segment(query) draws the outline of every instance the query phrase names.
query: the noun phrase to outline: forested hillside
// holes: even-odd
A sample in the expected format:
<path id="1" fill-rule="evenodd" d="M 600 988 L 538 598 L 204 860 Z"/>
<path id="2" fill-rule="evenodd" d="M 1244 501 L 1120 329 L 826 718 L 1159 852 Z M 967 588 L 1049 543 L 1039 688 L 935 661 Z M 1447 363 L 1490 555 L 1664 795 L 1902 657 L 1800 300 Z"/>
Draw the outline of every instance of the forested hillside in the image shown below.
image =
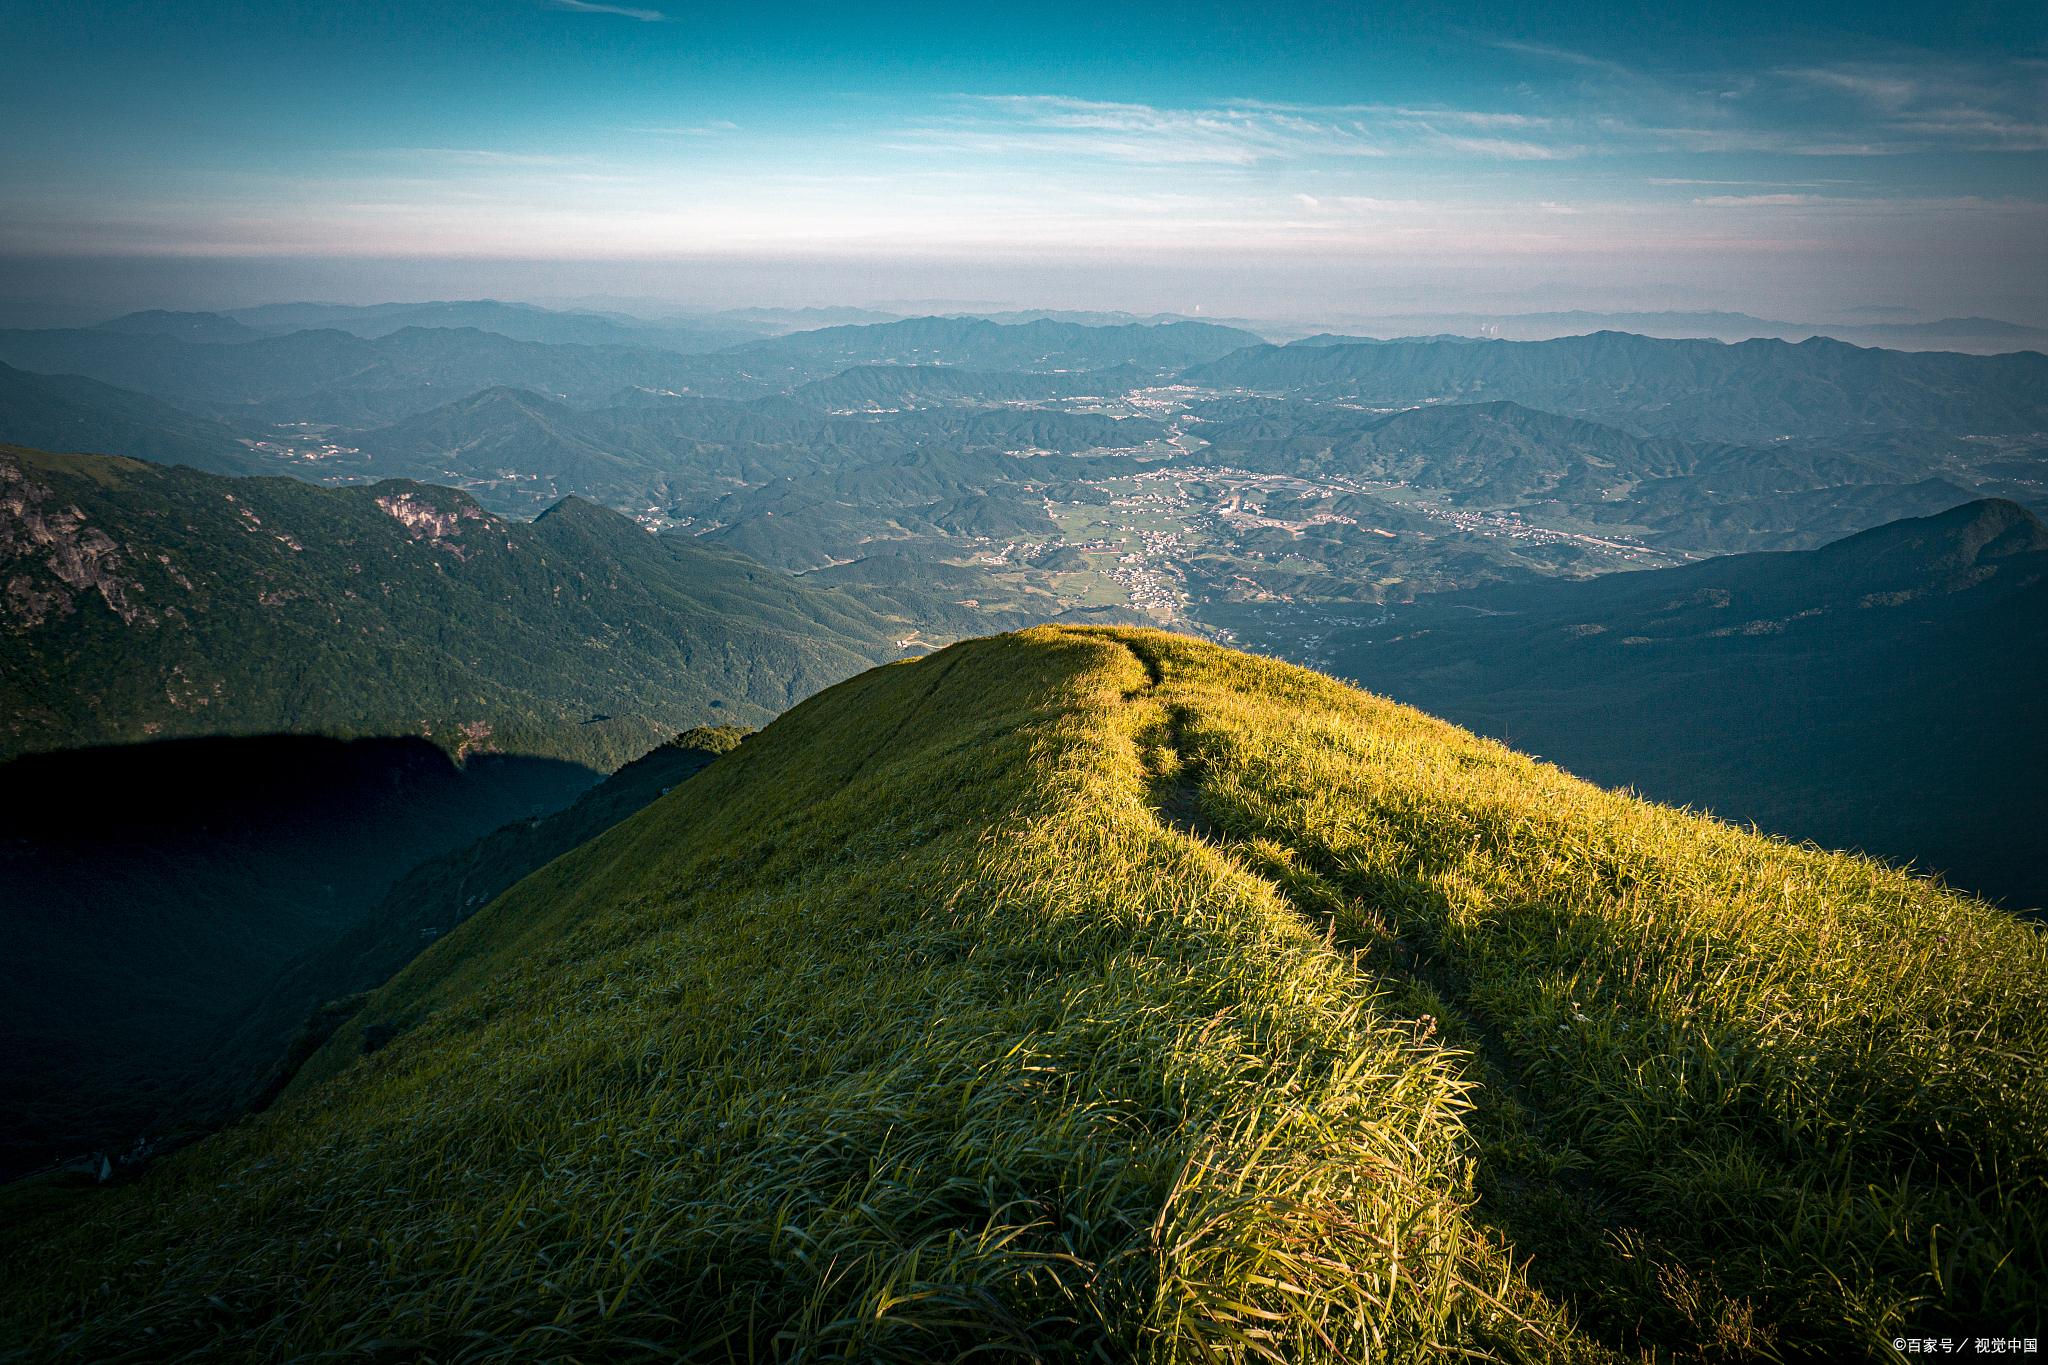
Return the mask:
<path id="1" fill-rule="evenodd" d="M 500 752 L 554 756 L 608 771 L 693 723 L 760 723 L 812 691 L 902 651 L 899 622 L 695 540 L 652 537 L 619 514 L 570 499 L 532 523 L 506 521 L 457 491 L 399 480 L 330 491 L 285 478 L 232 479 L 132 460 L 0 449 L 0 569 L 8 586 L 0 610 L 0 753 L 189 736 L 277 733 L 427 737 L 454 755 Z"/>

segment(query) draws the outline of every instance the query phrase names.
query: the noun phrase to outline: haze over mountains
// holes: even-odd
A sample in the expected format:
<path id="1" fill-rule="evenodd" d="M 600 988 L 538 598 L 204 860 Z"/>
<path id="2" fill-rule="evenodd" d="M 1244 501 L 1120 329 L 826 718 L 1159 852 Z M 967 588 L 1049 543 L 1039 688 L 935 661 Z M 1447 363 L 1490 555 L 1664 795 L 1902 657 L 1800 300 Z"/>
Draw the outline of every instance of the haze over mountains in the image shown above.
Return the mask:
<path id="1" fill-rule="evenodd" d="M 690 544 L 723 547 L 783 573 L 838 572 L 840 595 L 869 593 L 888 623 L 861 625 L 871 638 L 938 640 L 1077 610 L 1121 611 L 1224 639 L 1245 637 L 1248 610 L 1307 611 L 1286 648 L 1310 658 L 1327 631 L 1309 621 L 1316 603 L 1344 612 L 1499 584 L 1568 580 L 1759 550 L 1804 550 L 1901 518 L 1924 517 L 1988 496 L 2048 509 L 2048 358 L 2029 350 L 1989 356 L 1868 350 L 1832 340 L 1671 340 L 1609 332 L 1537 342 L 1464 339 L 1359 343 L 1324 335 L 1283 347 L 1208 321 L 1027 315 L 863 321 L 742 309 L 720 324 L 764 330 L 828 323 L 694 353 L 618 341 L 631 317 L 479 302 L 363 307 L 284 305 L 223 315 L 139 314 L 95 328 L 0 333 L 0 432 L 44 448 L 96 449 L 237 476 L 269 472 L 338 489 L 392 478 L 459 489 L 471 511 L 516 525 L 574 497 Z M 652 715 L 607 765 L 703 716 Z"/>
<path id="2" fill-rule="evenodd" d="M 590 405 L 630 386 L 706 396 L 755 397 L 829 377 L 853 364 L 934 361 L 984 369 L 1052 370 L 1110 368 L 1130 362 L 1163 370 L 1217 357 L 1259 339 L 1249 333 L 1197 323 L 1102 329 L 1043 321 L 1008 327 L 976 321 L 925 319 L 869 327 L 837 328 L 747 344 L 713 359 L 635 345 L 528 341 L 474 327 L 406 325 L 370 338 L 331 328 L 231 342 L 190 340 L 182 333 L 87 329 L 0 332 L 0 361 L 37 373 L 79 373 L 235 421 L 364 424 L 364 419 L 392 421 L 477 389 L 508 385 Z"/>
<path id="3" fill-rule="evenodd" d="M 2035 432 L 2048 424 L 2048 362 L 2031 352 L 1985 357 L 1869 351 L 1829 341 L 1718 343 L 1603 334 L 1536 343 L 1458 341 L 1269 347 L 1250 334 L 1194 321 L 1093 327 L 1047 318 L 1013 324 L 955 318 L 823 327 L 693 356 L 643 347 L 531 342 L 479 330 L 418 327 L 419 310 L 526 320 L 583 317 L 481 303 L 357 309 L 399 329 L 370 338 L 328 329 L 233 343 L 188 339 L 159 316 L 143 331 L 98 329 L 0 334 L 0 359 L 29 370 L 0 372 L 0 415 L 21 440 L 183 460 L 225 473 L 276 471 L 331 484 L 395 476 L 457 485 L 498 513 L 524 518 L 571 494 L 619 509 L 654 527 L 741 538 L 771 562 L 794 570 L 861 556 L 860 545 L 958 561 L 976 548 L 1045 539 L 1045 524 L 1019 508 L 1074 480 L 1046 464 L 992 465 L 940 487 L 896 489 L 886 472 L 793 505 L 771 485 L 864 466 L 880 471 L 915 450 L 1117 451 L 1173 469 L 1224 463 L 1277 475 L 1391 482 L 1340 494 L 1377 499 L 1370 522 L 1386 532 L 1405 516 L 1387 490 L 1435 478 L 1452 507 L 1541 508 L 1573 523 L 1556 529 L 1597 540 L 1619 536 L 1680 554 L 1802 545 L 1987 494 L 2039 498 Z M 1231 556 L 1221 576 L 1171 571 L 1184 606 L 1248 582 L 1258 591 L 1340 597 L 1408 582 L 1471 587 L 1472 575 L 1362 559 L 1323 584 L 1269 571 L 1270 552 Z M 1474 545 L 1484 576 L 1580 572 L 1589 566 Z M 1575 436 L 1491 404 L 1505 401 L 1609 429 Z M 1365 454 L 1410 438 L 1423 443 L 1406 465 Z M 1399 408 L 1449 406 L 1425 436 Z M 961 499 L 994 498 L 1002 511 L 960 517 Z M 1683 446 L 1651 453 L 1645 436 Z"/>
<path id="4" fill-rule="evenodd" d="M 448 329 L 472 327 L 519 340 L 552 343 L 637 346 L 688 354 L 714 350 L 786 329 L 736 317 L 709 318 L 683 325 L 654 323 L 627 314 L 555 311 L 529 305 L 482 301 L 357 306 L 328 304 L 277 304 L 218 314 L 240 333 L 209 338 L 222 341 L 245 340 L 309 330 L 334 329 L 372 340 L 411 327 Z M 100 325 L 136 331 L 171 331 L 182 326 L 207 325 L 197 321 L 207 315 L 156 315 L 137 315 Z"/>
<path id="5" fill-rule="evenodd" d="M 1663 338 L 1711 338 L 1732 343 L 1763 337 L 1800 343 L 1818 335 L 1863 346 L 1913 351 L 1955 351 L 1991 355 L 2023 347 L 2039 349 L 2048 339 L 2048 329 L 1981 317 L 1924 318 L 1909 308 L 1878 309 L 1850 320 L 1788 322 L 1733 312 L 1703 311 L 1609 312 L 1582 310 L 1540 313 L 1422 313 L 1357 319 L 1369 334 L 1355 338 L 1327 332 L 1303 337 L 1297 345 L 1438 335 L 1529 341 L 1612 330 Z"/>
<path id="6" fill-rule="evenodd" d="M 1600 333 L 1561 341 L 1292 346 L 1247 350 L 1182 375 L 1190 384 L 1294 392 L 1323 401 L 1382 407 L 1501 398 L 1655 434 L 1749 442 L 1903 428 L 1956 433 L 2030 431 L 2048 423 L 2048 358 L 2032 351 L 1986 357 L 1870 350 L 1820 338 L 1795 345 L 1764 339 L 1730 346 L 1716 342 L 1656 340 L 1622 333 Z"/>
<path id="7" fill-rule="evenodd" d="M 1801 342 L 1817 335 L 1865 346 L 1989 354 L 2039 346 L 2048 339 L 2048 329 L 1989 317 L 1934 317 L 1906 307 L 1865 307 L 1828 320 L 1788 321 L 1738 312 L 1706 310 L 1621 311 L 1334 313 L 1319 322 L 1301 318 L 1199 317 L 1187 314 L 1069 309 L 967 308 L 940 302 L 895 302 L 869 307 L 749 308 L 683 310 L 651 300 L 593 298 L 571 308 L 483 300 L 365 305 L 290 303 L 226 309 L 216 313 L 145 310 L 95 324 L 109 330 L 167 333 L 193 340 L 237 341 L 328 326 L 372 338 L 411 325 L 435 327 L 473 326 L 526 340 L 634 344 L 694 353 L 796 331 L 934 317 L 1009 325 L 1045 321 L 1100 327 L 1204 323 L 1245 330 L 1277 342 L 1304 344 L 1440 339 L 1544 340 L 1605 330 L 1661 338 L 1710 338 L 1732 343 L 1761 337 Z"/>

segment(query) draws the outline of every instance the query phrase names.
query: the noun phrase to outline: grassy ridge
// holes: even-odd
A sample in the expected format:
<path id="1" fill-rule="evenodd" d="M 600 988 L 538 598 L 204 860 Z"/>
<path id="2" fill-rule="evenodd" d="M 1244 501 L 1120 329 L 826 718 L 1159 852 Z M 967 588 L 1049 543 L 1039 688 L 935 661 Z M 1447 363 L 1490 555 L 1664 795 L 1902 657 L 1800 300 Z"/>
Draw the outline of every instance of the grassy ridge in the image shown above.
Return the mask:
<path id="1" fill-rule="evenodd" d="M 2038 927 L 1863 859 L 1792 846 L 1596 788 L 1512 757 L 1385 742 L 1359 748 L 1333 733 L 1259 734 L 1214 705 L 1189 722 L 1188 738 L 1217 776 L 1203 786 L 1203 806 L 1304 902 L 1332 915 L 1336 935 L 1439 990 L 1463 1039 L 1500 1066 L 1478 1065 L 1495 1109 L 1480 1124 L 1492 1208 L 1518 1237 L 1561 1239 L 1574 1223 L 1598 1235 L 1598 1204 L 1633 1228 L 1559 1281 L 1648 1323 L 1652 1336 L 1703 1329 L 1744 1347 L 1876 1345 L 1904 1320 L 2028 1321 L 2042 1300 L 2048 1233 L 2048 1090 L 2042 1087 L 2048 968 Z M 1557 1172 L 1589 1175 L 1598 1190 L 1572 1196 Z M 1652 1280 L 1649 1299 L 1601 1279 Z"/>
<path id="2" fill-rule="evenodd" d="M 1877 1352 L 1894 1327 L 2039 1302 L 2043 1029 L 2042 939 L 2007 915 L 1854 859 L 1795 848 L 1594 789 L 1485 741 L 1305 671 L 1156 632 L 1040 628 L 866 673 L 816 697 L 642 813 L 531 876 L 409 966 L 303 1070 L 281 1106 L 13 1246 L 0 1310 L 25 1359 L 282 1359 L 320 1348 L 393 1359 L 948 1358 L 976 1346 L 1049 1358 L 1430 1360 L 1463 1350 L 1519 1359 L 1605 1359 L 1653 1348 L 1689 1358 L 1795 1351 Z M 384 1021 L 404 1032 L 364 1059 L 361 1027 Z"/>
<path id="3" fill-rule="evenodd" d="M 249 1001 L 205 1062 L 206 1076 L 185 1099 L 189 1109 L 202 1115 L 231 1114 L 278 1093 L 313 1047 L 282 1046 L 311 1008 L 380 987 L 445 929 L 460 923 L 534 870 L 601 833 L 695 775 L 751 732 L 743 727 L 698 727 L 641 756 L 550 815 L 516 819 L 465 845 L 424 859 L 392 883 L 380 900 L 359 909 L 358 916 L 285 964 L 261 995 Z"/>

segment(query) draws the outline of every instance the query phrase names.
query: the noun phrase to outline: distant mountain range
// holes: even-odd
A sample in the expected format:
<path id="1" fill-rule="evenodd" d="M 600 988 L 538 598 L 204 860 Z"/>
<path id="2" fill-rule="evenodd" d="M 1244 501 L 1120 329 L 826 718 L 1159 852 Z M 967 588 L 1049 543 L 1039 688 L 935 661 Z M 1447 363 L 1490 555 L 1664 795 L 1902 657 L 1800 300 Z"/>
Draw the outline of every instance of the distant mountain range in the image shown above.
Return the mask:
<path id="1" fill-rule="evenodd" d="M 2001 449 L 1931 432 L 1869 430 L 1871 408 L 1932 420 L 1983 394 L 2003 392 L 2008 423 L 2034 411 L 1985 368 L 2028 359 L 1890 355 L 1816 343 L 1846 353 L 1848 374 L 1807 379 L 1858 432 L 1760 445 L 1648 435 L 1506 401 L 1433 403 L 1392 411 L 1298 397 L 1193 400 L 1174 420 L 1062 410 L 1062 396 L 1144 381 L 1136 367 L 1068 374 L 978 371 L 950 365 L 866 365 L 745 404 L 628 386 L 589 409 L 510 386 L 486 389 L 371 430 L 266 431 L 214 421 L 92 379 L 0 369 L 0 425 L 51 444 L 138 452 L 220 473 L 284 472 L 334 485 L 394 477 L 462 487 L 492 513 L 527 518 L 569 495 L 628 511 L 647 525 L 710 535 L 779 568 L 806 569 L 872 554 L 878 541 L 915 554 L 964 554 L 980 541 L 1042 540 L 1055 533 L 1035 504 L 1068 481 L 1107 476 L 1106 451 L 1144 451 L 1150 468 L 1218 464 L 1269 474 L 1407 484 L 1456 506 L 1548 508 L 1653 545 L 1690 553 L 1803 548 L 1895 518 L 1929 514 L 1988 492 L 2046 502 L 2038 459 L 1996 460 Z M 1550 376 L 1547 397 L 1651 392 L 1653 376 L 1684 400 L 1737 409 L 1743 385 L 1799 391 L 1783 368 L 1814 358 L 1809 348 L 1769 343 L 1721 394 L 1706 390 L 1691 345 L 1718 361 L 1743 348 L 1611 338 L 1580 342 L 1255 349 L 1218 365 L 1393 355 L 1396 382 L 1489 392 L 1493 381 L 1463 376 L 1459 357 L 1499 356 L 1493 375 Z M 1298 549 L 1344 573 L 1383 579 L 1393 547 L 1326 527 Z M 1329 511 L 1393 531 L 1403 515 L 1381 500 Z M 1094 462 L 988 459 L 974 452 L 1070 452 Z M 180 351 L 229 352 L 246 348 L 159 342 Z M 1882 386 L 1892 360 L 1915 382 Z M 1405 579 L 1422 564 L 1405 550 L 1395 555 Z M 1508 545 L 1467 546 L 1498 559 Z M 958 466 L 937 481 L 915 471 Z M 1638 406 L 1621 416 L 1663 422 Z"/>
<path id="2" fill-rule="evenodd" d="M 894 459 L 931 445 L 969 449 L 1074 451 L 1141 443 L 1166 434 L 1159 422 L 1032 410 L 887 414 L 880 420 L 848 420 L 778 398 L 744 405 L 709 401 L 659 402 L 583 412 L 525 391 L 495 388 L 348 440 L 348 450 L 321 457 L 317 472 L 327 476 L 394 474 L 463 485 L 492 507 L 516 515 L 570 493 L 670 517 L 702 517 L 741 488 Z"/>
<path id="3" fill-rule="evenodd" d="M 1352 478 L 1442 491 L 1451 505 L 1566 507 L 1575 518 L 1627 528 L 1645 543 L 1714 554 L 1759 549 L 1801 549 L 1889 520 L 1939 511 L 1977 497 L 1974 486 L 1937 473 L 1945 464 L 1922 449 L 1844 454 L 1823 443 L 1778 443 L 1763 447 L 1636 436 L 1617 428 L 1503 401 L 1420 407 L 1384 414 L 1285 399 L 1198 403 L 1188 431 L 1210 444 L 1197 458 L 1260 472 Z"/>
<path id="4" fill-rule="evenodd" d="M 408 326 L 371 339 L 332 329 L 228 343 L 184 340 L 171 333 L 92 329 L 0 332 L 0 361 L 38 376 L 83 375 L 236 426 L 311 423 L 362 429 L 382 426 L 490 387 L 515 387 L 584 408 L 604 407 L 623 393 L 744 399 L 784 392 L 829 409 L 1044 400 L 1096 390 L 1115 396 L 1172 372 L 1180 384 L 1390 408 L 1502 398 L 1647 434 L 1749 442 L 1897 428 L 1956 433 L 2032 432 L 2048 425 L 2048 357 L 2032 353 L 1986 356 L 1870 350 L 1817 337 L 1804 343 L 1676 341 L 1613 333 L 1528 343 L 1449 341 L 1269 346 L 1249 332 L 1196 322 L 1097 328 L 1046 320 L 1009 326 L 973 319 L 926 318 L 879 325 L 831 327 L 756 341 L 717 354 L 689 355 L 644 346 L 543 343 L 476 329 Z"/>
<path id="5" fill-rule="evenodd" d="M 1097 328 L 1186 324 L 1221 325 L 1304 346 L 1393 340 L 1544 340 L 1603 331 L 1621 331 L 1661 338 L 1709 338 L 1733 342 L 1765 337 L 1797 342 L 1819 335 L 1866 345 L 1985 353 L 2043 348 L 2048 328 L 1977 316 L 1914 320 L 1911 309 L 1852 309 L 1854 316 L 1820 321 L 1787 321 L 1737 312 L 1702 310 L 1402 314 L 1357 318 L 1318 330 L 1291 319 L 1262 321 L 1169 313 L 1044 309 L 984 309 L 902 303 L 886 307 L 747 308 L 692 312 L 649 301 L 592 299 L 599 306 L 562 308 L 484 300 L 358 305 L 287 303 L 209 313 L 147 310 L 96 324 L 102 329 L 178 336 L 185 340 L 229 342 L 329 327 L 372 338 L 406 327 L 475 327 L 519 339 L 545 342 L 635 345 L 695 354 L 796 331 L 838 326 L 890 324 L 925 317 L 983 321 L 1008 326 L 1043 321 Z"/>
<path id="6" fill-rule="evenodd" d="M 1105 369 L 1056 372 L 990 372 L 937 364 L 866 364 L 796 387 L 791 394 L 797 401 L 834 411 L 884 411 L 957 404 L 967 401 L 1011 403 L 1089 396 L 1114 396 L 1155 383 L 1157 372 L 1136 364 L 1124 364 Z"/>
<path id="7" fill-rule="evenodd" d="M 371 340 L 331 328 L 233 343 L 187 342 L 170 335 L 86 329 L 0 332 L 0 362 L 42 374 L 81 374 L 172 403 L 198 414 L 241 424 L 317 423 L 359 428 L 383 425 L 487 387 L 510 385 L 593 403 L 627 386 L 751 397 L 772 391 L 775 386 L 745 372 L 745 366 L 641 346 L 564 344 L 523 341 L 483 330 L 407 327 Z"/>
<path id="8" fill-rule="evenodd" d="M 1740 343 L 1662 340 L 1613 332 L 1541 342 L 1431 343 L 1265 347 L 1249 349 L 1183 371 L 1180 382 L 1392 409 L 1433 403 L 1505 400 L 1646 434 L 1747 443 L 1891 428 L 1960 433 L 2034 432 L 2048 429 L 2048 357 L 2037 353 L 1985 356 L 1872 350 L 1818 337 L 1796 345 L 1770 339 Z"/>
<path id="9" fill-rule="evenodd" d="M 1984 499 L 1925 518 L 1896 521 L 1811 551 L 1724 556 L 1681 568 L 1443 596 L 1396 609 L 1390 622 L 1336 633 L 1325 652 L 1330 671 L 1546 758 L 1590 779 L 1830 847 L 1854 847 L 1913 862 L 2015 907 L 2048 907 L 2048 807 L 2037 775 L 2048 765 L 2048 718 L 2041 707 L 2041 679 L 2048 676 L 2048 531 L 2031 512 L 2008 501 Z"/>
<path id="10" fill-rule="evenodd" d="M 1738 313 L 1708 311 L 1600 312 L 1580 311 L 1514 314 L 1412 314 L 1371 318 L 1375 333 L 1415 340 L 1418 333 L 1434 333 L 1473 339 L 1539 340 L 1604 331 L 1621 331 L 1663 338 L 1711 338 L 1733 343 L 1756 338 L 1776 338 L 1797 343 L 1818 335 L 1866 346 L 1888 345 L 1910 350 L 1959 350 L 1983 354 L 2048 347 L 2048 329 L 1981 317 L 1950 318 L 1928 321 L 1787 322 Z M 1291 345 L 1322 345 L 1372 341 L 1373 337 L 1349 337 L 1326 333 L 1301 338 Z"/>
<path id="11" fill-rule="evenodd" d="M 209 312 L 183 312 L 160 310 L 144 310 L 99 323 L 96 330 L 139 335 L 161 335 L 188 342 L 230 344 L 254 340 L 266 335 L 283 334 L 278 331 L 250 327 L 230 316 Z M 308 306 L 320 312 L 354 311 L 323 305 Z M 291 327 L 288 331 L 306 330 L 306 327 Z"/>
<path id="12" fill-rule="evenodd" d="M 474 326 L 447 326 L 477 310 L 432 315 L 438 326 L 407 325 L 369 337 L 334 328 L 238 340 L 200 340 L 167 314 L 166 330 L 86 329 L 0 332 L 0 362 L 40 375 L 79 374 L 157 398 L 208 417 L 240 424 L 314 423 L 363 428 L 387 424 L 482 389 L 509 385 L 590 407 L 627 388 L 701 397 L 751 398 L 786 391 L 860 365 L 941 363 L 981 370 L 1047 372 L 1138 367 L 1121 386 L 1263 342 L 1255 334 L 1199 323 L 1098 328 L 1046 321 L 1007 327 L 974 319 L 918 319 L 885 325 L 824 328 L 751 343 L 712 355 L 687 355 L 585 328 L 597 341 L 530 341 Z"/>
<path id="13" fill-rule="evenodd" d="M 0 363 L 0 438 L 8 443 L 49 450 L 110 453 L 162 463 L 180 463 L 222 474 L 265 473 L 264 463 L 249 447 L 261 434 L 201 417 L 165 402 L 75 374 L 35 375 Z"/>
<path id="14" fill-rule="evenodd" d="M 1196 594 L 1400 598 L 1416 591 L 1598 570 L 1621 552 L 1592 535 L 1684 555 L 1801 547 L 1992 494 L 2048 505 L 2036 433 L 2048 425 L 2048 358 L 2029 354 L 1983 357 L 1866 350 L 1827 340 L 1732 345 L 1608 334 L 1532 343 L 1449 340 L 1274 347 L 1212 323 L 1150 321 L 1097 328 L 1049 318 L 1009 326 L 975 318 L 928 318 L 791 333 L 715 354 L 519 341 L 487 331 L 406 326 L 373 339 L 330 329 L 225 343 L 190 315 L 139 315 L 102 329 L 0 334 L 0 345 L 100 375 L 0 370 L 0 434 L 30 443 L 140 455 L 224 474 L 283 473 L 333 486 L 393 477 L 460 487 L 491 513 L 523 520 L 572 495 L 627 513 L 648 527 L 709 537 L 781 569 L 808 570 L 886 552 L 949 560 L 1059 538 L 1045 501 L 1084 503 L 1115 472 L 1222 465 L 1280 479 L 1337 480 L 1285 530 L 1249 528 L 1219 560 L 1190 555 L 1176 571 Z M 1462 507 L 1571 521 L 1562 536 L 1517 536 L 1442 519 Z M 426 307 L 456 310 L 445 321 L 506 304 L 359 309 L 393 326 Z M 1086 456 L 1087 462 L 1007 457 L 1034 451 Z M 1012 600 L 1015 585 L 962 596 Z M 155 389 L 117 389 L 108 374 Z"/>
<path id="15" fill-rule="evenodd" d="M 220 336 L 215 340 L 251 339 L 307 330 L 336 329 L 372 340 L 406 328 L 474 328 L 519 340 L 555 344 L 632 346 L 689 354 L 713 351 L 785 330 L 729 315 L 654 323 L 625 314 L 543 309 L 532 305 L 483 300 L 359 306 L 324 304 L 281 304 L 233 310 L 218 316 L 243 330 L 242 337 Z M 140 320 L 169 316 L 193 319 L 181 326 L 200 329 L 207 314 L 167 315 L 137 314 L 101 326 L 141 331 Z"/>
<path id="16" fill-rule="evenodd" d="M 930 317 L 885 324 L 832 327 L 796 333 L 735 348 L 735 354 L 746 357 L 775 357 L 830 367 L 834 371 L 861 364 L 952 364 L 974 369 L 1036 372 L 1103 369 L 1129 365 L 1175 370 L 1221 357 L 1248 346 L 1264 345 L 1263 338 L 1244 330 L 1200 322 L 1094 327 L 1048 319 L 1006 325 L 975 318 Z"/>

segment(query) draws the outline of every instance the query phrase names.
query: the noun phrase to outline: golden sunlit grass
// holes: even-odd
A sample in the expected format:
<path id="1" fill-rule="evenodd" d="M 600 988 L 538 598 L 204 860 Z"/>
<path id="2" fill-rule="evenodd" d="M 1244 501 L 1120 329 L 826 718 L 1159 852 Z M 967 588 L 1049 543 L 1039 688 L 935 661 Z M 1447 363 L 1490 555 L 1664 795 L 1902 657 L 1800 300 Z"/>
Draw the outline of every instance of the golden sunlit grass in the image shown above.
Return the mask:
<path id="1" fill-rule="evenodd" d="M 2045 963 L 2040 934 L 2005 914 L 1858 859 L 1797 848 L 1601 790 L 1316 674 L 1157 632 L 1039 628 L 873 671 L 809 701 L 643 813 L 529 878 L 401 973 L 303 1072 L 284 1103 L 9 1248 L 3 1360 L 932 1360 L 977 1355 L 1144 1361 L 1733 1358 L 1806 1350 L 1871 1352 L 1902 1323 L 2015 1312 L 2042 1299 Z M 360 1056 L 363 1026 L 401 1024 L 390 1047 Z"/>

